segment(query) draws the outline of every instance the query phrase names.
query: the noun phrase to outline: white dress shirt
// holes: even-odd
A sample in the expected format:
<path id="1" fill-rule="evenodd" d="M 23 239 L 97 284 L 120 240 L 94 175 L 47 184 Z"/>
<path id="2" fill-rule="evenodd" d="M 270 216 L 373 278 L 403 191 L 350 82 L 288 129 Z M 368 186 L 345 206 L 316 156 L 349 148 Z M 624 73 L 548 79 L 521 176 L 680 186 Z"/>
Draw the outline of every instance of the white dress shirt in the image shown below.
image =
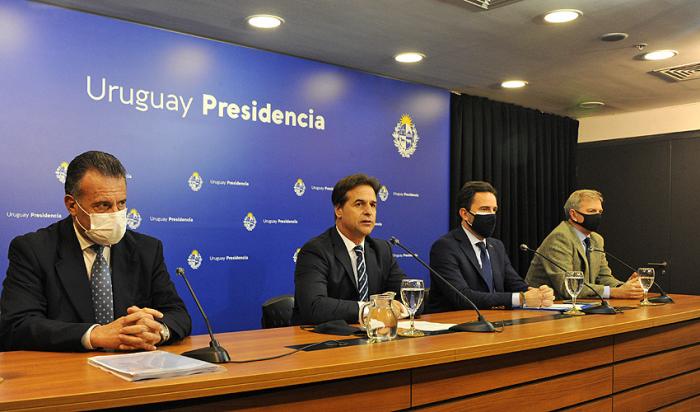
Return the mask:
<path id="1" fill-rule="evenodd" d="M 468 237 L 480 266 L 483 268 L 483 265 L 481 261 L 481 248 L 477 245 L 482 242 L 487 245 L 486 239 L 481 240 L 477 238 L 474 234 L 464 227 L 464 224 L 462 224 L 462 228 Z M 520 293 L 518 292 L 516 293 L 512 293 L 512 300 L 511 298 L 512 307 L 521 307 L 522 305 L 520 301 Z M 486 250 L 487 255 L 490 260 L 490 256 L 487 246 Z"/>

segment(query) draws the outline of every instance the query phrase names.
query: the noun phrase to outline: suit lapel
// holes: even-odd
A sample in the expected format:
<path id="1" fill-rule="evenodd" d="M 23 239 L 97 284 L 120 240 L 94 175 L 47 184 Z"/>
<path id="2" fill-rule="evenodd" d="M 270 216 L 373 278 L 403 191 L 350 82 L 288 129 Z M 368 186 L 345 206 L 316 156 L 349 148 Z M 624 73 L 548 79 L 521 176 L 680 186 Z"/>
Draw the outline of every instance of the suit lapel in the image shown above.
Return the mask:
<path id="1" fill-rule="evenodd" d="M 81 322 L 90 323 L 94 323 L 95 321 L 88 275 L 85 265 L 82 251 L 73 227 L 72 218 L 69 217 L 62 222 L 60 226 L 60 244 L 58 252 L 59 255 L 55 265 L 55 269 L 58 276 L 71 303 L 80 317 Z"/>
<path id="2" fill-rule="evenodd" d="M 503 259 L 501 259 L 497 256 L 498 254 L 495 247 L 487 239 L 487 246 L 490 258 L 492 269 L 492 274 L 494 286 L 494 291 L 499 292 L 504 292 L 504 268 L 502 267 Z"/>
<path id="3" fill-rule="evenodd" d="M 338 233 L 336 228 L 334 227 L 330 229 L 331 233 L 330 233 L 333 245 L 335 258 L 339 261 L 345 270 L 346 276 L 348 276 L 352 284 L 357 288 L 357 283 L 352 267 L 349 254 L 345 246 L 345 244 Z"/>
<path id="4" fill-rule="evenodd" d="M 585 250 L 582 242 L 576 233 L 577 229 L 567 222 L 563 222 L 563 224 L 566 224 L 569 230 L 569 235 L 574 242 L 576 251 L 579 259 L 582 263 L 581 267 L 585 278 L 587 283 L 594 283 L 591 276 L 589 267 L 589 263 L 587 260 Z M 591 253 L 593 256 L 594 252 Z"/>
<path id="5" fill-rule="evenodd" d="M 488 284 L 484 278 L 484 276 L 481 267 L 477 258 L 475 252 L 471 243 L 463 228 L 459 227 L 453 231 L 455 237 L 459 242 L 460 249 L 461 249 L 477 272 L 484 283 L 485 287 Z M 493 265 L 492 268 L 493 271 Z"/>
<path id="6" fill-rule="evenodd" d="M 111 247 L 110 256 L 110 263 L 112 283 L 114 310 L 115 318 L 126 314 L 126 310 L 133 302 L 133 298 L 136 294 L 134 288 L 138 286 L 137 277 L 140 269 L 138 263 L 135 259 L 135 250 L 130 234 L 127 232 L 122 240 Z"/>
<path id="7" fill-rule="evenodd" d="M 600 264 L 603 257 L 603 253 L 599 252 L 591 251 L 591 259 L 589 267 L 590 276 L 592 280 L 596 278 L 599 272 L 593 273 L 593 268 L 600 268 Z M 594 240 L 591 235 L 591 248 L 596 250 L 602 249 L 600 245 Z"/>
<path id="8" fill-rule="evenodd" d="M 383 292 L 381 278 L 375 248 L 374 250 L 373 243 L 368 236 L 365 239 L 365 257 L 367 272 L 369 296 L 370 295 Z"/>

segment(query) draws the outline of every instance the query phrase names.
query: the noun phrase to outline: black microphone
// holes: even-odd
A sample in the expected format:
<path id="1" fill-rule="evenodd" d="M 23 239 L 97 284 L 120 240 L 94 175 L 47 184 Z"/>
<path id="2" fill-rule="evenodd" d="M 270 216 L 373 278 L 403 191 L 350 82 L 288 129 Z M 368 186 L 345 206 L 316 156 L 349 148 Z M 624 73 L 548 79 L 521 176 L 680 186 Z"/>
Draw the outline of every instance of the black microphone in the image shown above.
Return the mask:
<path id="1" fill-rule="evenodd" d="M 473 307 L 478 316 L 478 321 L 459 324 L 451 327 L 450 330 L 454 331 L 473 332 L 496 332 L 495 326 L 490 322 L 486 320 L 474 303 L 441 275 L 405 246 L 395 237 L 392 236 L 389 241 L 391 244 L 399 247 L 407 252 L 415 259 L 449 287 Z"/>
<path id="2" fill-rule="evenodd" d="M 660 296 L 647 299 L 651 302 L 658 303 L 674 303 L 673 299 L 669 296 L 665 292 L 655 280 L 652 284 L 657 287 L 661 294 Z M 629 269 L 633 272 L 637 270 L 611 253 L 607 251 L 601 249 L 595 248 L 591 248 L 591 251 L 602 253 L 612 258 L 621 264 Z M 666 261 L 659 263 L 650 263 L 649 266 L 659 266 L 665 268 L 668 266 Z"/>
<path id="3" fill-rule="evenodd" d="M 212 363 L 225 363 L 230 361 L 230 357 L 225 348 L 221 347 L 217 340 L 215 338 L 207 316 L 188 280 L 185 275 L 185 271 L 181 266 L 176 269 L 176 274 L 183 278 L 197 306 L 203 317 L 211 339 L 208 347 L 193 350 L 180 354 L 183 356 L 189 357 Z"/>
<path id="4" fill-rule="evenodd" d="M 609 303 L 593 288 L 584 281 L 584 285 L 593 291 L 595 294 L 601 301 L 600 305 L 596 306 L 590 306 L 586 308 L 581 309 L 582 312 L 589 314 L 614 314 L 621 313 L 621 311 L 609 305 Z M 566 273 L 568 270 L 557 263 L 545 255 L 540 253 L 536 250 L 530 248 L 524 243 L 519 246 L 522 251 L 527 251 L 541 257 L 549 262 Z"/>

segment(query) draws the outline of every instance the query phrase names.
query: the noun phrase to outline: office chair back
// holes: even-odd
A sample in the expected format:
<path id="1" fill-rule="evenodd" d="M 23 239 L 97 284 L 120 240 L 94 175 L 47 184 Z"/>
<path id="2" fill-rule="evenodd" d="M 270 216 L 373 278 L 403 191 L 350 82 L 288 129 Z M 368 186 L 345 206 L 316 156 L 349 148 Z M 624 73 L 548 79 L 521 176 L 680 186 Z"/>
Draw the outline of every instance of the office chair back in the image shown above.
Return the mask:
<path id="1" fill-rule="evenodd" d="M 291 326 L 292 324 L 291 320 L 294 304 L 294 295 L 283 295 L 271 298 L 264 302 L 262 306 L 262 317 L 261 322 L 262 328 L 273 328 Z"/>

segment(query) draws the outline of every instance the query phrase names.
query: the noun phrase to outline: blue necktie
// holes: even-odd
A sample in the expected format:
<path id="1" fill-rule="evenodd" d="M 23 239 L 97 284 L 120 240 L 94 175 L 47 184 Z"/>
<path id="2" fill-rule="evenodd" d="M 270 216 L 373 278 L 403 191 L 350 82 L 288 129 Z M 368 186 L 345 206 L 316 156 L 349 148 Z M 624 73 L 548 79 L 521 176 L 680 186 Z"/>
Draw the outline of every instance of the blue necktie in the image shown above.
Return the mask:
<path id="1" fill-rule="evenodd" d="M 90 247 L 96 252 L 96 257 L 92 267 L 90 282 L 93 308 L 96 322 L 102 325 L 112 322 L 114 319 L 114 313 L 112 287 L 110 268 L 103 254 L 104 246 L 95 244 Z"/>
<path id="2" fill-rule="evenodd" d="M 488 254 L 486 250 L 486 246 L 485 242 L 478 242 L 477 245 L 480 249 L 480 254 L 482 269 L 483 276 L 491 293 L 494 292 L 493 277 L 492 268 L 490 260 Z"/>
<path id="3" fill-rule="evenodd" d="M 357 261 L 356 259 L 357 266 L 358 284 L 358 288 L 360 301 L 368 301 L 369 296 L 368 293 L 368 282 L 366 269 L 366 265 L 364 260 L 363 247 L 359 245 L 354 247 L 353 251 L 354 250 L 357 256 Z"/>

